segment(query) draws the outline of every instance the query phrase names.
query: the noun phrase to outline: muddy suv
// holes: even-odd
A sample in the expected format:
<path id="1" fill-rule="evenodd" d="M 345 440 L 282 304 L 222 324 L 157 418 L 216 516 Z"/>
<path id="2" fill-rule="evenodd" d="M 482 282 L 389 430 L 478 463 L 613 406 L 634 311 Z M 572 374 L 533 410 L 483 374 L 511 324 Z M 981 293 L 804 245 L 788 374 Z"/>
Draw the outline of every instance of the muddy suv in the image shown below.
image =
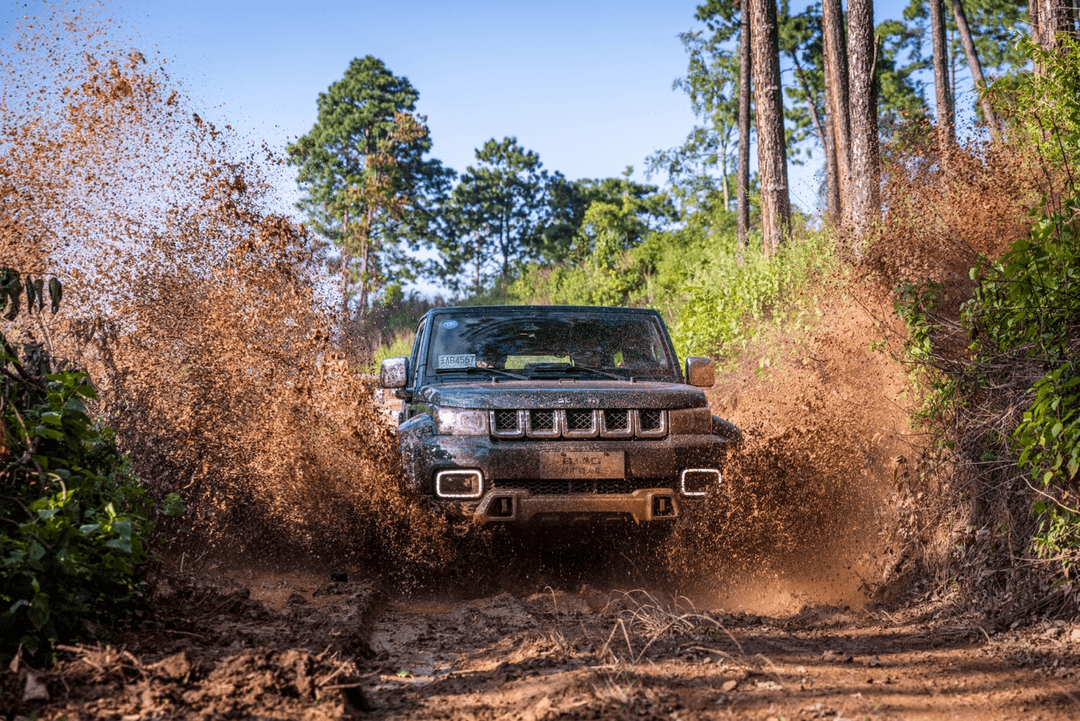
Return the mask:
<path id="1" fill-rule="evenodd" d="M 639 309 L 553 306 L 433 308 L 420 319 L 410 357 L 387 358 L 381 365 L 379 382 L 403 400 L 398 427 L 407 485 L 453 512 L 483 523 L 565 522 L 633 518 L 637 523 L 674 520 L 721 483 L 721 462 L 726 446 L 739 436 L 734 426 L 712 415 L 701 388 L 713 385 L 715 375 L 708 358 L 689 357 L 681 370 L 663 320 L 657 312 Z"/>

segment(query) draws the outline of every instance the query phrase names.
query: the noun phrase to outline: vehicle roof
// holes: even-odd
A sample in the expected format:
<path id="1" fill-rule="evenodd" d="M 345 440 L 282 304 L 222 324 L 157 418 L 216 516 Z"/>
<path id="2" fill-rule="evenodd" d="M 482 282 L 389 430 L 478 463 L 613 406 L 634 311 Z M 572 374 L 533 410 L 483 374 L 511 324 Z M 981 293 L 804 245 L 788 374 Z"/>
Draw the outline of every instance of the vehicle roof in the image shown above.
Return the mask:
<path id="1" fill-rule="evenodd" d="M 639 314 L 660 317 L 659 312 L 652 309 L 621 307 L 596 306 L 552 305 L 481 305 L 473 306 L 438 307 L 427 311 L 426 315 L 432 315 L 440 313 L 464 313 L 491 312 L 533 314 L 559 314 L 569 312 L 610 313 L 612 314 Z"/>

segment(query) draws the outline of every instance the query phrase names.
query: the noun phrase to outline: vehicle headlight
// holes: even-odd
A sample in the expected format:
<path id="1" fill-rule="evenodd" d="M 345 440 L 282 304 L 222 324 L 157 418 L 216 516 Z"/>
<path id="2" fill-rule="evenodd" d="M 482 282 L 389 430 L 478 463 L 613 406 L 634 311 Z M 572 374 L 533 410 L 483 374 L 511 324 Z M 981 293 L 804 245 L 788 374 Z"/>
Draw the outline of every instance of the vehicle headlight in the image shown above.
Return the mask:
<path id="1" fill-rule="evenodd" d="M 684 496 L 699 497 L 706 496 L 710 488 L 714 486 L 719 487 L 721 482 L 721 473 L 718 469 L 698 468 L 691 468 L 682 470 L 680 477 L 680 491 Z"/>
<path id="2" fill-rule="evenodd" d="M 435 480 L 435 491 L 437 496 L 444 498 L 478 498 L 482 495 L 483 485 L 483 479 L 481 471 L 473 469 L 454 469 L 437 472 Z"/>
<path id="3" fill-rule="evenodd" d="M 712 430 L 712 412 L 707 406 L 699 408 L 693 408 L 673 410 L 669 411 L 669 421 L 670 433 L 674 435 L 691 434 L 710 434 Z"/>
<path id="4" fill-rule="evenodd" d="M 433 413 L 438 434 L 443 435 L 470 436 L 479 436 L 488 435 L 488 413 L 484 410 L 470 410 L 455 408 L 436 408 Z"/>

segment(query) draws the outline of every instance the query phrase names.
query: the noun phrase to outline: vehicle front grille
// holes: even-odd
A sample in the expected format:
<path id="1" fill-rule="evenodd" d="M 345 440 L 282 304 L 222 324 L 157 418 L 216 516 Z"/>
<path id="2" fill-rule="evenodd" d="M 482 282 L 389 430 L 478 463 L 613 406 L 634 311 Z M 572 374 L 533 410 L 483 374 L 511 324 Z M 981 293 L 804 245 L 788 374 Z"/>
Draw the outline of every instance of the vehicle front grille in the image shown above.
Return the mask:
<path id="1" fill-rule="evenodd" d="M 529 430 L 534 434 L 554 434 L 557 432 L 556 419 L 556 411 L 550 410 L 531 410 L 529 413 Z"/>
<path id="2" fill-rule="evenodd" d="M 573 432 L 588 431 L 594 426 L 595 420 L 593 412 L 586 410 L 568 410 L 566 413 L 567 424 L 566 426 L 568 431 Z"/>
<path id="3" fill-rule="evenodd" d="M 492 413 L 492 427 L 496 433 L 516 433 L 519 429 L 518 411 L 514 410 L 499 410 Z"/>
<path id="4" fill-rule="evenodd" d="M 638 435 L 645 436 L 661 436 L 666 433 L 665 422 L 665 415 L 663 411 L 654 409 L 638 410 Z"/>
<path id="5" fill-rule="evenodd" d="M 670 480 L 656 479 L 604 479 L 600 480 L 578 479 L 514 479 L 512 480 L 493 480 L 492 485 L 495 490 L 523 490 L 535 495 L 611 494 L 629 494 L 636 490 L 650 488 L 669 488 L 673 485 Z"/>
<path id="6" fill-rule="evenodd" d="M 557 410 L 533 409 L 529 410 L 494 410 L 489 412 L 491 435 L 497 438 L 525 438 L 546 439 L 563 437 L 568 438 L 595 438 L 614 439 L 640 437 L 645 438 L 659 438 L 667 435 L 667 411 L 660 409 L 605 409 L 601 410 L 581 409 Z"/>
<path id="7" fill-rule="evenodd" d="M 630 410 L 619 409 L 617 410 L 607 410 L 603 411 L 604 428 L 609 432 L 629 432 L 631 429 Z"/>

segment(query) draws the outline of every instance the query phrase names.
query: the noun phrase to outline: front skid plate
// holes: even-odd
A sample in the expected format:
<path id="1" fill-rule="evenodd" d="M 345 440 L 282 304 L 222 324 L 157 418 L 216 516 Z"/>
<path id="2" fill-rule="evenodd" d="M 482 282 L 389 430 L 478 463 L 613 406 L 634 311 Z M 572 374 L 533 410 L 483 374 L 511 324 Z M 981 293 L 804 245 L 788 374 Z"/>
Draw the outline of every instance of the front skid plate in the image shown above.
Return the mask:
<path id="1" fill-rule="evenodd" d="M 681 510 L 676 494 L 669 488 L 638 489 L 630 494 L 591 494 L 535 495 L 520 489 L 489 491 L 476 507 L 472 520 L 479 523 L 527 523 L 538 516 L 565 517 L 570 520 L 575 517 L 628 515 L 638 523 L 657 521 L 669 521 L 679 518 Z M 654 502 L 656 498 L 665 499 L 670 506 L 663 516 L 654 515 Z M 512 499 L 512 512 L 508 515 L 499 515 L 500 499 Z"/>

